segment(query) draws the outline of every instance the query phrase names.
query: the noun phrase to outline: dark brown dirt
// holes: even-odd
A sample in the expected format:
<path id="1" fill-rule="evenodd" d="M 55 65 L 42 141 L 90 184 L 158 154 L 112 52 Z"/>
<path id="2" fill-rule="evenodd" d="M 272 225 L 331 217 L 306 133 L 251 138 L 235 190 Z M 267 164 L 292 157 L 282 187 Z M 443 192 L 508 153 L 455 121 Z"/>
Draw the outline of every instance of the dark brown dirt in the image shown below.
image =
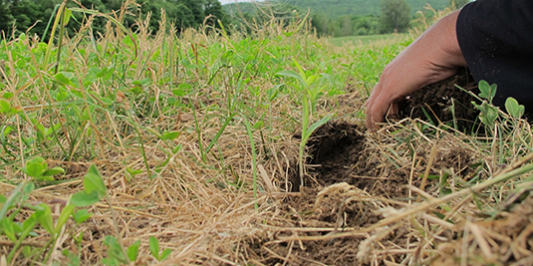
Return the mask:
<path id="1" fill-rule="evenodd" d="M 355 125 L 344 122 L 331 122 L 319 128 L 308 142 L 311 152 L 311 157 L 308 162 L 310 180 L 323 188 L 338 183 L 345 182 L 358 188 L 373 194 L 388 197 L 401 197 L 405 196 L 401 187 L 405 184 L 404 180 L 400 180 L 394 177 L 386 178 L 379 178 L 382 170 L 377 167 L 377 163 L 369 158 L 374 155 L 365 149 L 365 138 L 360 127 Z"/>
<path id="2" fill-rule="evenodd" d="M 377 205 L 358 200 L 348 200 L 355 194 L 372 195 L 385 198 L 400 200 L 407 198 L 405 185 L 408 177 L 399 171 L 388 177 L 381 177 L 383 170 L 378 167 L 376 160 L 370 158 L 375 155 L 366 148 L 366 140 L 363 134 L 364 129 L 356 125 L 340 121 L 330 122 L 316 130 L 308 142 L 310 157 L 307 163 L 308 167 L 305 186 L 302 193 L 285 199 L 280 213 L 284 213 L 283 220 L 288 221 L 290 225 L 284 224 L 283 227 L 300 228 L 335 228 L 335 232 L 341 232 L 346 228 L 364 228 L 376 223 L 383 218 L 377 211 Z M 275 243 L 269 242 L 280 238 L 293 236 L 295 232 L 287 231 L 272 235 L 271 233 L 251 240 L 243 246 L 247 253 L 265 265 L 284 264 L 283 258 L 287 257 L 290 251 L 290 265 L 360 265 L 356 257 L 359 245 L 364 238 L 360 237 L 344 238 L 322 241 L 305 241 L 301 245 L 294 241 L 291 248 L 289 242 Z M 316 237 L 334 233 L 330 230 L 319 230 L 311 232 L 298 232 L 299 237 Z M 333 185 L 339 185 L 343 188 L 333 190 L 322 197 L 318 194 Z M 290 180 L 298 189 L 300 180 L 296 170 Z M 395 231 L 384 240 L 396 238 Z M 293 168 L 297 169 L 297 163 Z M 343 181 L 348 184 L 342 185 Z"/>
<path id="3" fill-rule="evenodd" d="M 397 202 L 404 202 L 408 201 L 409 166 L 398 169 L 391 164 L 383 164 L 383 156 L 375 144 L 369 145 L 364 133 L 366 129 L 360 126 L 341 121 L 335 121 L 328 123 L 316 130 L 307 143 L 309 158 L 306 163 L 307 169 L 303 191 L 286 198 L 275 213 L 279 215 L 271 225 L 279 228 L 316 229 L 307 231 L 290 230 L 270 231 L 245 242 L 240 251 L 249 255 L 249 259 L 268 265 L 365 265 L 356 257 L 363 237 L 348 237 L 329 240 L 279 241 L 280 239 L 290 237 L 318 237 L 340 232 L 348 228 L 368 228 L 384 218 L 377 210 L 389 205 L 382 202 L 378 204 L 362 200 L 349 200 L 355 195 L 367 195 L 371 197 L 391 200 Z M 431 85 L 407 98 L 402 112 L 412 117 L 429 120 L 422 110 L 422 106 L 436 124 L 438 120 L 445 123 L 453 121 L 454 114 L 458 125 L 464 128 L 472 125 L 478 114 L 471 103 L 475 99 L 454 85 L 476 92 L 477 87 L 468 73 L 464 72 L 445 81 Z M 473 171 L 470 166 L 474 161 L 469 151 L 460 147 L 446 148 L 439 149 L 434 164 L 432 174 L 440 175 L 439 169 L 453 169 L 454 173 L 466 177 Z M 405 228 L 399 228 L 380 240 L 393 242 L 401 246 L 407 242 Z M 293 192 L 298 192 L 300 187 L 300 178 L 298 174 L 298 165 L 296 159 L 289 173 Z M 428 158 L 431 147 L 414 147 L 419 157 Z M 401 255 L 388 257 L 397 261 L 402 261 Z M 417 173 L 422 173 L 425 165 L 418 165 Z M 416 177 L 412 185 L 419 186 L 421 181 Z M 451 110 L 452 101 L 455 105 L 454 113 Z M 401 206 L 391 205 L 397 209 Z"/>
<path id="4" fill-rule="evenodd" d="M 454 85 L 457 85 L 468 91 L 472 91 L 476 96 L 479 92 L 477 84 L 467 69 L 461 71 L 456 75 L 443 81 L 427 86 L 407 97 L 401 109 L 401 116 L 408 117 L 417 118 L 428 121 L 428 115 L 435 124 L 442 123 L 448 123 L 453 126 L 454 115 L 459 129 L 469 129 L 473 126 L 479 111 L 475 109 L 471 102 L 477 100 L 472 96 Z"/>

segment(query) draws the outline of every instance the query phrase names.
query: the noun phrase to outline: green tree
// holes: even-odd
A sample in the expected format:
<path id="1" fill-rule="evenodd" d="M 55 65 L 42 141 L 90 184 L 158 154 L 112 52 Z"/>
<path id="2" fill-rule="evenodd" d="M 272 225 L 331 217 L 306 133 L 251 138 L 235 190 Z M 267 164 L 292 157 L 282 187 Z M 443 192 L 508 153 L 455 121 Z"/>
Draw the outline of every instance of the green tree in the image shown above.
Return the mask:
<path id="1" fill-rule="evenodd" d="M 207 22 L 208 25 L 219 27 L 217 20 L 220 20 L 223 25 L 225 25 L 229 24 L 228 21 L 228 17 L 225 12 L 221 4 L 218 0 L 205 0 L 204 8 L 204 12 L 205 16 L 213 16 Z"/>
<path id="2" fill-rule="evenodd" d="M 10 32 L 10 28 L 12 27 L 13 19 L 14 19 L 10 11 L 10 2 L 8 1 L 2 1 L 4 0 L 0 1 L 0 34 L 1 34 L 2 30 L 6 36 L 6 37 L 9 36 Z M 0 35 L 0 39 L 3 38 L 3 37 L 4 36 Z"/>
<path id="3" fill-rule="evenodd" d="M 352 18 L 349 16 L 347 15 L 342 18 L 341 25 L 341 32 L 342 36 L 351 36 L 353 33 L 352 27 L 353 25 Z"/>
<path id="4" fill-rule="evenodd" d="M 406 0 L 382 0 L 381 5 L 381 24 L 383 28 L 387 32 L 404 32 L 407 30 L 410 20 L 409 13 L 410 15 L 410 8 Z"/>

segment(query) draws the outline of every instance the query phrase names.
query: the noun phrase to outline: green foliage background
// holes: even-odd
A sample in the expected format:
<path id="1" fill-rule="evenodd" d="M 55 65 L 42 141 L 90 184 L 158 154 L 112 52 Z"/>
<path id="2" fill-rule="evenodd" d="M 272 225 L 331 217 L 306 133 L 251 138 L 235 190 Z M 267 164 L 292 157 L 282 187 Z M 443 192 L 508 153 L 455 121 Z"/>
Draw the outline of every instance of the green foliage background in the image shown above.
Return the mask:
<path id="1" fill-rule="evenodd" d="M 388 26 L 386 20 L 382 20 L 382 0 L 376 0 L 372 1 L 364 0 L 283 0 L 277 1 L 231 4 L 224 5 L 224 8 L 229 15 L 234 17 L 243 14 L 248 17 L 252 17 L 262 13 L 273 11 L 275 13 L 282 14 L 284 10 L 289 10 L 288 15 L 297 15 L 289 11 L 298 10 L 299 15 L 306 14 L 310 9 L 313 27 L 315 28 L 318 35 L 325 36 L 339 37 L 359 35 L 370 35 L 390 33 L 395 32 L 395 27 Z M 414 19 L 417 12 L 422 11 L 429 5 L 436 10 L 440 10 L 452 4 L 451 1 L 433 0 L 401 0 L 406 3 L 410 10 L 403 19 L 402 27 L 397 31 L 404 32 L 410 20 Z M 465 4 L 470 0 L 458 0 L 458 7 Z M 424 12 L 426 16 L 431 16 L 432 12 Z M 257 12 L 260 8 L 262 12 Z"/>
<path id="2" fill-rule="evenodd" d="M 281 2 L 296 7 L 301 10 L 308 10 L 309 8 L 314 12 L 319 12 L 328 18 L 334 19 L 346 15 L 356 15 L 361 16 L 372 15 L 376 16 L 380 14 L 380 0 L 285 0 Z M 449 1 L 437 0 L 407 0 L 408 5 L 411 7 L 411 15 L 414 15 L 417 11 L 422 10 L 428 4 L 437 9 L 443 9 L 449 5 Z M 254 9 L 254 5 L 249 3 L 239 3 L 239 5 L 245 13 L 246 12 L 251 13 Z M 236 8 L 236 4 L 223 5 L 226 10 L 233 10 Z"/>
<path id="3" fill-rule="evenodd" d="M 195 28 L 202 24 L 205 18 L 210 15 L 215 17 L 208 20 L 206 23 L 217 26 L 216 19 L 221 20 L 223 24 L 227 24 L 228 20 L 222 7 L 221 3 L 217 0 L 136 0 L 136 3 L 141 7 L 139 11 L 133 11 L 125 17 L 123 22 L 125 26 L 134 27 L 136 21 L 139 17 L 143 19 L 151 12 L 150 30 L 156 32 L 159 28 L 159 22 L 161 19 L 161 10 L 165 11 L 168 23 L 175 23 L 177 31 L 192 27 Z M 51 17 L 57 5 L 61 4 L 63 0 L 48 0 L 44 1 L 20 0 L 18 1 L 0 0 L 0 32 L 3 31 L 8 35 L 12 33 L 17 36 L 31 28 L 30 33 L 35 34 L 42 38 Z M 103 13 L 111 13 L 121 8 L 124 0 L 81 0 L 80 3 L 85 8 L 96 10 Z M 72 34 L 77 31 L 84 20 L 84 15 L 77 13 L 67 26 L 67 30 Z M 93 31 L 97 36 L 104 31 L 106 21 L 102 18 L 96 18 L 92 25 Z M 80 7 L 72 1 L 68 1 L 67 7 Z M 13 32 L 14 24 L 16 30 Z"/>

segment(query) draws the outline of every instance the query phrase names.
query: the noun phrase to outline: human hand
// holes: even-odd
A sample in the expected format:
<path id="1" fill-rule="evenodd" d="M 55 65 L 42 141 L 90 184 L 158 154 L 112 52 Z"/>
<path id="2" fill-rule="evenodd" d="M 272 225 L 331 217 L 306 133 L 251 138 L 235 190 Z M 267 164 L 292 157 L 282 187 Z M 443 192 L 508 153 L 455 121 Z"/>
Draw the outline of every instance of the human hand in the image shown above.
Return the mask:
<path id="1" fill-rule="evenodd" d="M 366 103 L 367 107 L 367 114 L 366 123 L 368 128 L 375 130 L 377 127 L 376 123 L 383 122 L 387 114 L 397 114 L 399 110 L 398 103 L 402 101 L 407 96 L 427 85 L 440 81 L 452 76 L 457 73 L 459 67 L 466 66 L 466 62 L 463 56 L 458 43 L 456 33 L 456 23 L 459 10 L 442 19 L 430 28 L 386 66 L 377 84 Z"/>

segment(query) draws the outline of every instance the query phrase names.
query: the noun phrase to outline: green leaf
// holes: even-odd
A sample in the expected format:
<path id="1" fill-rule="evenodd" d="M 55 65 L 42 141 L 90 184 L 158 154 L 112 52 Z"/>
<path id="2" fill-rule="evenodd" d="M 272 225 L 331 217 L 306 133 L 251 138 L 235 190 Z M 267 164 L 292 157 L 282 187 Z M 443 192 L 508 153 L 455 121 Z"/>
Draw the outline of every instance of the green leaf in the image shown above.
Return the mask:
<path id="1" fill-rule="evenodd" d="M 43 174 L 43 176 L 53 176 L 58 174 L 62 174 L 66 171 L 63 168 L 59 167 L 54 167 L 54 168 L 46 170 Z"/>
<path id="2" fill-rule="evenodd" d="M 311 75 L 313 76 L 309 76 L 306 82 L 308 86 L 310 86 L 317 80 L 319 76 L 317 75 Z"/>
<path id="3" fill-rule="evenodd" d="M 295 78 L 300 81 L 304 88 L 307 88 L 307 83 L 302 76 L 297 73 L 293 71 L 288 70 L 284 70 L 277 73 L 275 74 L 278 76 L 292 77 Z"/>
<path id="4" fill-rule="evenodd" d="M 65 250 L 64 248 L 63 253 L 67 258 L 67 264 L 65 265 L 74 266 L 80 266 L 81 264 L 80 258 L 74 253 L 73 253 L 66 249 Z"/>
<path id="5" fill-rule="evenodd" d="M 34 213 L 28 217 L 23 223 L 22 225 L 22 229 L 23 229 L 20 236 L 20 240 L 22 240 L 26 238 L 33 230 L 33 229 L 37 223 L 37 221 L 38 221 L 35 213 Z"/>
<path id="6" fill-rule="evenodd" d="M 60 83 L 61 84 L 67 86 L 74 86 L 74 84 L 71 80 L 73 77 L 74 79 L 74 73 L 68 72 L 60 72 L 54 76 L 54 79 Z"/>
<path id="7" fill-rule="evenodd" d="M 107 253 L 108 251 L 109 260 L 110 258 L 113 263 L 119 263 L 115 265 L 118 265 L 128 264 L 127 258 L 123 255 L 125 255 L 120 244 L 115 237 L 109 235 L 104 238 L 104 244 L 109 247 L 108 248 Z"/>
<path id="8" fill-rule="evenodd" d="M 518 101 L 512 97 L 508 97 L 510 98 L 507 98 L 505 105 L 507 111 L 512 117 L 517 119 L 521 117 L 524 114 L 525 108 L 523 105 L 519 105 Z"/>
<path id="9" fill-rule="evenodd" d="M 312 124 L 306 132 L 306 137 L 305 139 L 309 138 L 314 131 L 319 127 L 325 124 L 334 116 L 331 115 L 329 115 Z"/>
<path id="10" fill-rule="evenodd" d="M 23 192 L 26 194 L 29 194 L 35 190 L 35 184 L 33 182 L 29 182 L 25 184 L 23 188 Z"/>
<path id="11" fill-rule="evenodd" d="M 43 158 L 41 157 L 34 157 L 26 163 L 26 168 L 21 169 L 23 171 L 31 177 L 35 178 L 39 178 L 46 170 L 47 168 L 47 164 Z"/>
<path id="12" fill-rule="evenodd" d="M 487 108 L 487 112 L 486 115 L 487 121 L 489 126 L 493 125 L 495 121 L 498 117 L 499 116 L 498 111 L 495 106 L 490 106 Z"/>
<path id="13" fill-rule="evenodd" d="M 1 98 L 0 99 L 0 114 L 3 113 L 9 113 L 11 109 L 11 105 L 9 101 L 5 99 Z"/>
<path id="14" fill-rule="evenodd" d="M 54 131 L 57 132 L 58 132 L 60 128 L 61 130 L 61 125 L 61 124 L 59 123 L 55 124 L 55 125 L 51 127 L 46 130 L 45 136 L 47 136 L 47 137 L 51 135 Z"/>
<path id="15" fill-rule="evenodd" d="M 159 250 L 159 244 L 157 238 L 156 238 L 153 236 L 151 236 L 149 240 L 149 249 L 154 258 L 156 258 L 156 260 L 160 261 Z"/>
<path id="16" fill-rule="evenodd" d="M 94 191 L 91 193 L 87 193 L 86 191 L 82 191 L 77 193 L 72 196 L 70 201 L 74 206 L 79 207 L 87 207 L 92 205 L 100 201 L 101 197 L 100 199 L 98 192 Z"/>
<path id="17" fill-rule="evenodd" d="M 55 228 L 55 233 L 56 235 L 60 232 L 61 228 L 65 225 L 68 220 L 70 216 L 73 212 L 75 208 L 75 206 L 70 204 L 66 206 L 61 213 L 57 221 Z"/>
<path id="18" fill-rule="evenodd" d="M 4 219 L 0 220 L 0 225 L 3 232 L 12 242 L 16 242 L 17 240 L 13 221 L 12 221 L 8 219 Z"/>
<path id="19" fill-rule="evenodd" d="M 287 37 L 289 37 L 293 35 L 294 33 L 295 32 L 291 32 L 285 33 L 287 32 L 283 32 L 281 33 Z"/>
<path id="20" fill-rule="evenodd" d="M 173 131 L 175 132 L 168 132 L 164 133 L 161 139 L 164 140 L 173 140 L 180 136 L 181 132 L 177 131 Z"/>
<path id="21" fill-rule="evenodd" d="M 70 9 L 66 8 L 65 7 L 64 16 L 64 20 L 63 25 L 66 26 L 67 26 L 69 22 L 72 15 L 72 11 Z"/>
<path id="22" fill-rule="evenodd" d="M 94 174 L 98 176 L 101 176 L 97 168 L 95 167 L 97 166 L 91 165 L 88 170 L 88 173 L 90 173 Z"/>
<path id="23" fill-rule="evenodd" d="M 2 97 L 8 100 L 14 97 L 14 93 L 10 92 L 4 92 L 3 96 Z"/>
<path id="24" fill-rule="evenodd" d="M 192 91 L 192 87 L 190 84 L 186 83 L 183 83 L 179 85 L 177 89 L 173 89 L 172 92 L 175 95 L 179 97 L 185 96 L 186 95 Z"/>
<path id="25" fill-rule="evenodd" d="M 266 93 L 270 102 L 274 100 L 277 96 L 279 92 L 279 88 L 285 84 L 279 84 L 274 87 L 267 90 Z"/>
<path id="26" fill-rule="evenodd" d="M 144 172 L 143 170 L 135 170 L 128 167 L 127 166 L 126 171 L 128 175 L 127 176 L 127 180 L 129 181 L 137 175 Z"/>
<path id="27" fill-rule="evenodd" d="M 122 264 L 115 258 L 103 258 L 101 261 L 101 262 L 103 265 L 107 265 L 118 266 Z"/>
<path id="28" fill-rule="evenodd" d="M 136 240 L 130 247 L 128 247 L 127 253 L 128 257 L 131 262 L 135 262 L 137 260 L 139 248 L 140 248 L 141 241 L 140 240 Z"/>
<path id="29" fill-rule="evenodd" d="M 94 191 L 96 191 L 101 198 L 107 194 L 107 190 L 105 185 L 96 167 L 94 165 L 89 168 L 89 169 L 88 173 L 84 176 L 84 178 L 83 182 L 85 191 L 89 194 L 93 192 Z"/>
<path id="30" fill-rule="evenodd" d="M 293 58 L 293 61 L 297 67 L 301 77 L 302 77 L 303 80 L 307 80 L 307 77 L 305 72 L 304 69 L 303 69 L 295 58 Z"/>
<path id="31" fill-rule="evenodd" d="M 481 80 L 478 85 L 480 92 L 479 96 L 482 98 L 489 100 L 493 99 L 496 93 L 497 88 L 497 84 L 489 85 L 489 83 L 483 80 Z"/>
<path id="32" fill-rule="evenodd" d="M 54 228 L 53 221 L 50 208 L 47 204 L 43 203 L 42 202 L 39 206 L 40 209 L 35 212 L 36 215 L 38 220 L 41 225 L 48 233 L 53 234 L 54 232 Z"/>
<path id="33" fill-rule="evenodd" d="M 161 253 L 160 260 L 162 261 L 167 259 L 171 253 L 173 251 L 170 249 L 166 249 Z"/>
<path id="34" fill-rule="evenodd" d="M 175 148 L 172 149 L 173 154 L 177 154 L 182 148 L 182 144 L 177 145 Z"/>
<path id="35" fill-rule="evenodd" d="M 253 129 L 256 130 L 260 129 L 262 128 L 264 124 L 263 121 L 259 120 L 261 121 L 258 121 L 254 124 Z"/>
<path id="36" fill-rule="evenodd" d="M 114 64 L 112 65 L 102 69 L 97 73 L 96 77 L 99 78 L 103 78 L 105 80 L 109 79 L 109 78 L 114 71 Z"/>
<path id="37" fill-rule="evenodd" d="M 77 211 L 73 214 L 73 217 L 75 221 L 77 224 L 81 224 L 82 223 L 88 219 L 93 215 L 90 213 L 85 209 L 81 209 Z"/>

